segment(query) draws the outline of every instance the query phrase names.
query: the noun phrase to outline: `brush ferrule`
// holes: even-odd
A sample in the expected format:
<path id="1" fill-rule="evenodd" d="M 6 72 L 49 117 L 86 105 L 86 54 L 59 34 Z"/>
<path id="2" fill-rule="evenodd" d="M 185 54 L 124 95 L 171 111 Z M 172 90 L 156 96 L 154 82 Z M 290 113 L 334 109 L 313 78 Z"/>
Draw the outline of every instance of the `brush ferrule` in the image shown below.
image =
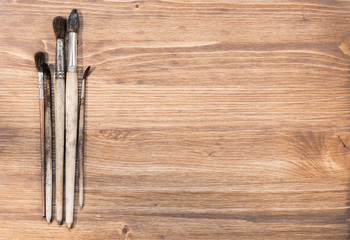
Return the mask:
<path id="1" fill-rule="evenodd" d="M 44 77 L 42 76 L 44 76 L 43 72 L 38 72 L 39 82 L 39 88 L 43 88 L 44 86 Z"/>
<path id="2" fill-rule="evenodd" d="M 68 54 L 67 59 L 68 57 L 68 62 L 67 71 L 70 72 L 76 72 L 77 66 L 77 33 L 75 32 L 69 32 L 68 50 Z"/>
<path id="3" fill-rule="evenodd" d="M 39 96 L 40 99 L 44 99 L 44 90 L 43 92 L 44 88 L 44 76 L 43 72 L 38 72 L 39 82 L 40 95 Z"/>
<path id="4" fill-rule="evenodd" d="M 64 39 L 59 38 L 57 39 L 56 40 L 56 59 L 55 72 L 55 76 L 58 80 L 59 79 L 65 78 L 65 74 L 64 57 Z"/>

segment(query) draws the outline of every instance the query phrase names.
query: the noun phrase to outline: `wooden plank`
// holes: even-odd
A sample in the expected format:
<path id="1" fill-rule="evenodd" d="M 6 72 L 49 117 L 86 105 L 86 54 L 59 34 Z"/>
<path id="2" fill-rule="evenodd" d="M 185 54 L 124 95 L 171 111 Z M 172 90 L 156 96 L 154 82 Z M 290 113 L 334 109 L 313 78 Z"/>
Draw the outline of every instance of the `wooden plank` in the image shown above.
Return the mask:
<path id="1" fill-rule="evenodd" d="M 349 235 L 348 217 L 350 137 L 349 132 L 349 78 L 350 44 L 348 31 L 349 1 L 314 0 L 302 1 L 196 1 L 182 0 L 160 1 L 38 1 L 18 0 L 0 2 L 0 80 L 0 239 L 286 239 L 347 239 Z M 85 206 L 82 211 L 76 207 L 74 228 L 70 230 L 55 223 L 47 224 L 40 216 L 40 176 L 38 94 L 37 77 L 33 57 L 35 52 L 41 50 L 48 52 L 49 64 L 54 64 L 55 42 L 51 21 L 57 15 L 68 16 L 73 6 L 80 10 L 82 21 L 79 37 L 79 77 L 88 64 L 95 69 L 87 80 L 86 103 L 86 142 L 85 151 L 86 181 Z"/>

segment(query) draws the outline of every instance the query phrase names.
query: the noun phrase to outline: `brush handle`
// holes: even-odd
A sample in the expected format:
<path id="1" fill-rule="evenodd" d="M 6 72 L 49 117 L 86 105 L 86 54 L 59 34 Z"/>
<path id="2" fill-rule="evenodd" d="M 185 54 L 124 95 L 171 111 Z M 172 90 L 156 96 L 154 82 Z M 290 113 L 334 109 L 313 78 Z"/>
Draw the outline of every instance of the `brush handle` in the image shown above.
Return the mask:
<path id="1" fill-rule="evenodd" d="M 79 205 L 82 209 L 84 202 L 84 195 L 83 197 L 84 191 L 84 159 L 84 127 L 85 107 L 85 79 L 83 79 L 81 89 L 81 95 L 80 104 L 79 117 L 78 138 L 78 150 L 77 155 L 78 153 L 79 169 Z"/>
<path id="2" fill-rule="evenodd" d="M 59 224 L 63 221 L 63 187 L 64 165 L 64 144 L 65 138 L 64 140 L 65 120 L 65 78 L 56 78 L 55 81 L 55 150 L 56 172 L 56 219 Z"/>
<path id="3" fill-rule="evenodd" d="M 50 79 L 46 79 L 46 84 L 45 105 L 45 148 L 46 170 L 46 216 L 47 222 L 51 222 L 52 208 L 52 136 L 51 115 L 51 98 L 50 83 Z"/>
<path id="4" fill-rule="evenodd" d="M 76 72 L 67 72 L 66 95 L 66 225 L 70 228 L 73 222 L 74 204 L 75 175 L 76 155 L 77 133 L 78 101 L 78 81 Z"/>
<path id="5" fill-rule="evenodd" d="M 46 210 L 45 209 L 45 128 L 45 120 L 44 113 L 45 109 L 44 102 L 44 91 L 42 86 L 40 89 L 39 103 L 40 119 L 40 143 L 41 163 L 41 196 L 42 212 L 42 216 L 45 217 Z"/>

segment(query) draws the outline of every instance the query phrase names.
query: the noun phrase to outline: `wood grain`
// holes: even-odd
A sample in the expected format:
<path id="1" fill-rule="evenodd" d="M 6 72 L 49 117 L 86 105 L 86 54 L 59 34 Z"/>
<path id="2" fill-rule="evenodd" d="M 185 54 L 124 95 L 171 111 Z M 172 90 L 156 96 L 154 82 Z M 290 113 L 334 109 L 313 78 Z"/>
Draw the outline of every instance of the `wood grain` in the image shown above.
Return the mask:
<path id="1" fill-rule="evenodd" d="M 349 71 L 350 55 L 349 24 L 350 2 L 333 0 L 281 1 L 192 1 L 188 0 L 144 1 L 112 0 L 100 1 L 1 1 L 0 72 L 0 239 L 269 239 L 349 239 L 349 206 L 350 186 L 349 182 L 350 156 Z M 55 223 L 48 224 L 40 217 L 40 144 L 37 77 L 32 55 L 41 49 L 48 52 L 50 63 L 54 63 L 55 43 L 51 22 L 55 16 L 67 16 L 73 7 L 78 8 L 83 19 L 79 42 L 79 79 L 87 65 L 94 67 L 86 86 L 85 184 L 84 209 L 80 210 L 75 206 L 75 227 L 70 230 Z"/>

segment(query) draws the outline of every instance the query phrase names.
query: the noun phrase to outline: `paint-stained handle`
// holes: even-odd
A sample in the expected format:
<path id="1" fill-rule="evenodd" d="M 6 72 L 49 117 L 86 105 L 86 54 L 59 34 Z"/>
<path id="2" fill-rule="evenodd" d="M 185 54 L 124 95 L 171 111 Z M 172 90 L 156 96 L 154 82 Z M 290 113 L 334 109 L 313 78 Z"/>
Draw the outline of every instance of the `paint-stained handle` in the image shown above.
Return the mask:
<path id="1" fill-rule="evenodd" d="M 64 146 L 65 138 L 64 140 L 65 120 L 65 79 L 61 78 L 56 78 L 55 81 L 55 151 L 56 173 L 56 219 L 59 224 L 63 221 L 63 191 L 64 157 Z"/>
<path id="2" fill-rule="evenodd" d="M 51 98 L 50 83 L 50 79 L 47 79 L 46 82 L 45 106 L 45 156 L 46 162 L 45 160 L 46 166 L 46 200 L 46 218 L 49 223 L 51 221 L 52 209 L 52 136 L 51 115 Z"/>
<path id="3" fill-rule="evenodd" d="M 66 91 L 66 224 L 70 228 L 73 222 L 74 204 L 74 197 L 75 175 L 76 153 L 77 137 L 77 133 L 78 101 L 78 81 L 76 72 L 67 72 Z"/>
<path id="4" fill-rule="evenodd" d="M 41 163 L 41 198 L 42 212 L 42 216 L 45 217 L 46 210 L 45 209 L 45 126 L 45 119 L 44 114 L 45 109 L 44 102 L 44 95 L 43 88 L 40 88 L 39 110 L 40 112 L 40 143 Z"/>
<path id="5" fill-rule="evenodd" d="M 82 209 L 84 200 L 83 196 L 84 192 L 84 163 L 83 165 L 84 157 L 84 127 L 85 107 L 85 77 L 82 82 L 81 92 L 80 107 L 79 112 L 78 143 L 78 148 L 77 155 L 78 153 L 79 171 L 79 205 Z"/>

